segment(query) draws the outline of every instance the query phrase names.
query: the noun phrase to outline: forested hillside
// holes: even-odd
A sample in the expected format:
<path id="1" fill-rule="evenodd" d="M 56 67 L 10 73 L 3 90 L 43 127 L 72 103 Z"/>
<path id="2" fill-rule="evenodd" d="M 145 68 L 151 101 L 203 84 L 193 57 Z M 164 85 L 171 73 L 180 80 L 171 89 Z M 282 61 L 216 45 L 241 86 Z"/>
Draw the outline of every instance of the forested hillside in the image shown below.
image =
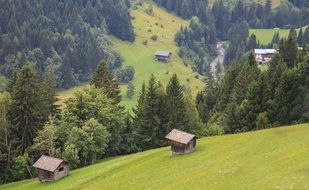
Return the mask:
<path id="1" fill-rule="evenodd" d="M 243 54 L 253 48 L 257 48 L 260 46 L 257 41 L 255 36 L 249 36 L 249 28 L 274 28 L 276 27 L 289 29 L 303 27 L 309 23 L 309 9 L 303 6 L 296 8 L 291 4 L 283 1 L 279 6 L 273 9 L 272 2 L 271 0 L 267 0 L 264 4 L 252 2 L 237 1 L 234 6 L 230 7 L 223 0 L 215 1 L 212 6 L 208 6 L 208 1 L 190 1 L 186 0 L 166 1 L 157 0 L 156 2 L 160 5 L 164 7 L 169 11 L 173 11 L 182 18 L 190 19 L 194 16 L 198 17 L 201 24 L 195 24 L 198 34 L 194 34 L 197 40 L 188 37 L 188 31 L 184 32 L 182 28 L 179 34 L 175 39 L 179 46 L 183 46 L 182 44 L 192 45 L 189 47 L 193 50 L 191 51 L 181 48 L 179 53 L 185 60 L 191 60 L 188 62 L 198 68 L 200 67 L 207 68 L 209 64 L 209 58 L 213 51 L 216 40 L 229 40 L 229 46 L 227 50 L 224 62 L 227 66 L 233 59 L 241 60 Z M 207 74 L 207 72 L 202 72 L 198 69 L 201 74 Z M 199 44 L 198 40 L 201 43 L 206 43 L 203 45 Z"/>
<path id="2" fill-rule="evenodd" d="M 79 81 L 83 81 L 88 80 L 92 73 L 98 62 L 103 59 L 108 61 L 112 69 L 121 67 L 122 60 L 117 52 L 113 50 L 111 43 L 106 34 L 111 34 L 123 40 L 134 41 L 134 36 L 131 24 L 131 20 L 128 8 L 129 4 L 128 1 L 118 0 L 111 0 L 75 1 L 71 0 L 67 1 L 60 0 L 54 1 L 50 0 L 38 1 L 16 1 L 2 0 L 0 4 L 0 73 L 10 78 L 14 70 L 21 67 L 25 62 L 29 61 L 34 65 L 41 77 L 49 73 L 56 75 L 57 86 L 67 88 L 74 85 Z"/>

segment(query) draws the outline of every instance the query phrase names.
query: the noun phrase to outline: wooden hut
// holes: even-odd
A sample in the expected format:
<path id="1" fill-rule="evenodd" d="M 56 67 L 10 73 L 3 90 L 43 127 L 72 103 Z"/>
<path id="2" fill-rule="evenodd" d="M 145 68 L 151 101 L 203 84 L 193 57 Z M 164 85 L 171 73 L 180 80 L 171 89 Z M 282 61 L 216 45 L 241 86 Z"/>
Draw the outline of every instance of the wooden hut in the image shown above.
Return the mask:
<path id="1" fill-rule="evenodd" d="M 63 160 L 56 158 L 43 155 L 34 163 L 33 167 L 35 167 L 37 171 L 38 177 L 41 182 L 51 181 L 55 181 L 69 174 L 69 163 Z"/>
<path id="2" fill-rule="evenodd" d="M 156 50 L 155 55 L 156 60 L 165 62 L 169 62 L 171 58 L 172 53 L 168 51 L 157 51 Z"/>
<path id="3" fill-rule="evenodd" d="M 197 137 L 195 135 L 191 134 L 175 129 L 173 129 L 165 138 L 169 140 L 170 141 L 171 147 L 172 155 L 182 154 L 186 154 L 191 152 L 195 150 L 196 146 L 196 141 Z"/>

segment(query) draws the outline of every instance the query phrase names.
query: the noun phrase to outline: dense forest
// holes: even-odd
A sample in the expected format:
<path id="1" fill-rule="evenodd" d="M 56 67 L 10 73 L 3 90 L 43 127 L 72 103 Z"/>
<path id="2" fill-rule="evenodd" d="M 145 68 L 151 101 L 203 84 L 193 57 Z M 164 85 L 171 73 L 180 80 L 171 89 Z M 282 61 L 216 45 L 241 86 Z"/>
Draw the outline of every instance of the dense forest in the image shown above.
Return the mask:
<path id="1" fill-rule="evenodd" d="M 216 1 L 212 7 L 208 7 L 208 0 L 203 0 L 199 1 L 195 0 L 178 0 L 174 1 L 170 0 L 166 1 L 156 0 L 158 4 L 164 7 L 169 11 L 173 11 L 182 18 L 188 19 L 192 18 L 190 26 L 184 29 L 182 27 L 175 38 L 176 43 L 180 46 L 179 55 L 183 58 L 184 62 L 192 65 L 195 70 L 201 74 L 206 75 L 209 73 L 209 67 L 210 61 L 216 53 L 215 46 L 217 40 L 229 41 L 230 45 L 227 50 L 224 61 L 226 67 L 234 59 L 241 59 L 243 54 L 253 48 L 263 47 L 258 42 L 254 35 L 249 37 L 249 28 L 298 28 L 309 24 L 309 10 L 304 6 L 300 6 L 296 8 L 292 5 L 288 3 L 283 3 L 278 7 L 272 10 L 272 4 L 270 0 L 266 1 L 265 5 L 255 3 L 245 4 L 239 0 L 234 7 L 228 8 L 222 0 Z M 274 41 L 266 47 L 271 47 L 275 44 L 278 45 L 278 41 Z M 305 31 L 303 36 L 307 36 L 309 31 Z M 304 41 L 307 37 L 303 37 Z"/>
<path id="2" fill-rule="evenodd" d="M 282 55 L 277 56 L 270 62 L 269 69 L 265 72 L 261 72 L 257 67 L 253 54 L 250 55 L 248 60 L 244 64 L 232 63 L 219 85 L 209 86 L 206 91 L 199 94 L 196 100 L 197 107 L 199 111 L 200 119 L 209 126 L 214 126 L 228 133 L 235 133 L 261 129 L 294 123 L 308 122 L 308 100 L 309 96 L 308 69 L 309 62 L 308 57 L 299 56 L 295 59 L 288 60 L 286 55 L 283 55 L 287 51 L 282 51 Z"/>
<path id="3" fill-rule="evenodd" d="M 123 40 L 134 41 L 134 34 L 131 24 L 131 20 L 128 8 L 129 4 L 128 1 L 118 0 L 96 0 L 88 1 L 80 0 L 76 1 L 71 0 L 67 1 L 60 0 L 54 1 L 50 0 L 38 1 L 13 1 L 5 0 L 0 2 L 0 73 L 8 77 L 12 75 L 14 68 L 20 68 L 28 60 L 34 65 L 40 77 L 46 76 L 49 72 L 56 76 L 57 87 L 67 88 L 73 86 L 79 81 L 84 81 L 89 79 L 99 60 L 108 60 L 111 69 L 120 68 L 122 61 L 119 53 L 112 49 L 112 45 L 107 35 L 111 34 Z"/>

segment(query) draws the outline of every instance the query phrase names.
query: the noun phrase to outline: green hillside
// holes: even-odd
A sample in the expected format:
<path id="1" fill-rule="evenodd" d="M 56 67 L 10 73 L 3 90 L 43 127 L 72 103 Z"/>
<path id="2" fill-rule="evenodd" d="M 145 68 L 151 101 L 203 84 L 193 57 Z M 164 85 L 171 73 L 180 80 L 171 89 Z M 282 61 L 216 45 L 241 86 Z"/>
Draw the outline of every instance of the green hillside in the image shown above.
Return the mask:
<path id="1" fill-rule="evenodd" d="M 97 164 L 73 171 L 69 176 L 55 183 L 39 183 L 37 179 L 32 179 L 6 185 L 0 187 L 1 190 L 52 190 L 83 189 L 87 190 L 102 189 L 189 189 L 276 189 L 309 189 L 309 124 L 305 124 L 295 126 L 278 128 L 246 133 L 240 134 L 205 138 L 198 140 L 197 149 L 194 153 L 182 156 L 171 156 L 168 147 L 146 151 L 141 153 L 104 160 Z"/>
<path id="2" fill-rule="evenodd" d="M 127 85 L 121 85 L 121 87 L 123 98 L 123 103 L 127 108 L 131 108 L 136 104 L 138 95 L 143 82 L 143 81 L 147 82 L 151 74 L 155 75 L 157 79 L 161 81 L 165 85 L 173 73 L 177 73 L 183 85 L 189 86 L 193 94 L 196 94 L 198 90 L 202 89 L 204 85 L 201 80 L 195 78 L 195 74 L 190 67 L 186 67 L 178 56 L 177 53 L 178 48 L 174 41 L 175 34 L 179 31 L 180 27 L 188 25 L 188 22 L 172 14 L 168 13 L 164 10 L 154 5 L 153 6 L 154 15 L 148 15 L 145 11 L 149 4 L 144 3 L 144 6 L 131 11 L 131 15 L 133 19 L 132 22 L 136 36 L 135 42 L 133 43 L 122 41 L 114 37 L 111 37 L 114 45 L 124 59 L 123 66 L 132 65 L 135 69 L 135 76 L 133 82 L 136 89 L 136 95 L 131 99 L 127 99 L 125 96 L 127 88 Z M 166 64 L 166 63 L 159 62 L 154 60 L 154 53 L 158 50 L 165 50 L 173 52 L 173 57 L 171 62 Z M 74 90 L 70 89 L 70 90 L 59 92 L 60 99 L 63 100 L 71 96 Z M 156 35 L 158 35 L 158 40 L 156 41 L 151 40 L 151 36 Z M 142 44 L 145 40 L 149 41 L 147 45 Z"/>

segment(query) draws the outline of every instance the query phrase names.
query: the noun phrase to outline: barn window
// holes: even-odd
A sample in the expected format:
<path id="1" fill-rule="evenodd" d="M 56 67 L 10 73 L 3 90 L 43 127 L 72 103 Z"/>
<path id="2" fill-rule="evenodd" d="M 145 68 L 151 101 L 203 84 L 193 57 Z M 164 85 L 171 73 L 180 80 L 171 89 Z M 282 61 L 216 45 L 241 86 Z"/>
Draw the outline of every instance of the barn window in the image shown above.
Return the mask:
<path id="1" fill-rule="evenodd" d="M 64 169 L 64 167 L 60 167 L 59 170 L 59 172 L 62 172 Z"/>

